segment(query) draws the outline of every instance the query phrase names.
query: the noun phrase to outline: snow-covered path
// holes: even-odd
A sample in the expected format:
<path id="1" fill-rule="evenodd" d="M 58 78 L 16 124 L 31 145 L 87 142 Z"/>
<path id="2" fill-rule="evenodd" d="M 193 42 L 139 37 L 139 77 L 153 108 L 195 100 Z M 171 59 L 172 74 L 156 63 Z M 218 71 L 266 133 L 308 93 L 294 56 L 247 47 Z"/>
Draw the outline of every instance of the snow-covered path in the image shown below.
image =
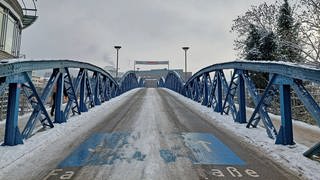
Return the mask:
<path id="1" fill-rule="evenodd" d="M 71 118 L 67 124 L 58 125 L 53 129 L 36 134 L 22 145 L 14 147 L 0 147 L 0 179 L 66 179 L 70 178 L 75 179 L 212 179 L 218 177 L 227 178 L 256 179 L 295 179 L 299 176 L 306 178 L 319 177 L 320 168 L 318 164 L 303 157 L 301 152 L 294 154 L 294 151 L 304 150 L 299 146 L 289 147 L 275 146 L 268 138 L 258 139 L 265 135 L 263 129 L 242 129 L 239 124 L 235 124 L 227 117 L 223 117 L 171 91 L 163 89 L 138 89 L 127 93 L 93 109 L 89 112 L 77 117 Z M 294 164 L 298 161 L 290 160 L 290 155 L 292 159 L 298 158 L 304 165 Z M 275 163 L 272 159 L 278 159 L 280 163 Z"/>

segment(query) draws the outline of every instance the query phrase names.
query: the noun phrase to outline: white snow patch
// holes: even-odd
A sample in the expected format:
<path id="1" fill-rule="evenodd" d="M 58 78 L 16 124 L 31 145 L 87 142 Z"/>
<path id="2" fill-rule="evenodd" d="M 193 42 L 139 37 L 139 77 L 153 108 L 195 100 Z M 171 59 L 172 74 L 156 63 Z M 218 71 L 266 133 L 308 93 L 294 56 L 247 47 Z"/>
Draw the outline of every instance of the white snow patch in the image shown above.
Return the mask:
<path id="1" fill-rule="evenodd" d="M 175 92 L 168 89 L 165 89 L 171 94 L 176 97 L 183 102 L 188 106 L 193 109 L 197 110 L 208 119 L 209 119 L 213 125 L 221 127 L 229 130 L 234 133 L 234 135 L 239 137 L 248 143 L 262 150 L 267 157 L 270 157 L 281 164 L 299 175 L 307 179 L 319 179 L 320 175 L 320 166 L 319 162 L 313 161 L 303 156 L 303 152 L 309 149 L 305 146 L 298 143 L 294 146 L 290 146 L 276 145 L 273 140 L 269 138 L 266 134 L 264 129 L 260 127 L 250 129 L 246 128 L 246 125 L 242 125 L 234 122 L 232 116 L 222 115 L 218 113 L 212 111 L 212 109 L 204 106 L 185 97 Z M 304 124 L 302 125 L 305 127 L 311 127 Z M 300 125 L 303 123 L 299 123 L 295 123 Z"/>
<path id="2" fill-rule="evenodd" d="M 258 61 L 242 60 L 237 60 L 233 62 L 241 62 L 256 63 L 254 62 L 259 63 L 269 63 L 274 64 L 285 65 L 295 67 L 299 67 L 303 68 L 316 70 L 320 70 L 319 67 L 315 66 L 316 65 L 306 64 L 296 63 L 292 62 L 278 61 Z"/>

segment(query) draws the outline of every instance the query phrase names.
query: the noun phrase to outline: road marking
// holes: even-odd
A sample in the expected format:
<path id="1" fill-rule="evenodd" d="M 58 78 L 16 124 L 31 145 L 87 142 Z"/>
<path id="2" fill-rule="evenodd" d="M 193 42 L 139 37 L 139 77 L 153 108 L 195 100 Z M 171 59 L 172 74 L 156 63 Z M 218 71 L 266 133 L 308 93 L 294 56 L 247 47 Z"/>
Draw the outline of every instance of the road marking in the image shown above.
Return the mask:
<path id="1" fill-rule="evenodd" d="M 66 171 L 62 169 L 55 169 L 51 171 L 43 180 L 58 179 L 65 180 L 72 179 L 72 178 L 74 175 L 75 174 L 74 171 L 66 170 L 68 171 Z"/>
<path id="2" fill-rule="evenodd" d="M 205 133 L 183 133 L 182 136 L 185 144 L 191 151 L 194 157 L 192 160 L 194 164 L 203 164 L 224 165 L 245 165 L 245 162 L 239 158 L 236 154 L 225 145 L 217 138 L 211 134 Z"/>
<path id="3" fill-rule="evenodd" d="M 146 156 L 139 151 L 132 152 L 135 154 L 127 154 L 123 153 L 125 145 L 129 145 L 128 138 L 130 137 L 130 133 L 122 132 L 115 132 L 113 133 L 98 133 L 93 135 L 85 141 L 74 151 L 63 161 L 58 165 L 59 168 L 72 167 L 79 167 L 91 165 L 95 165 L 112 164 L 118 160 L 123 160 L 134 159 L 139 161 L 143 161 Z"/>
<path id="4" fill-rule="evenodd" d="M 260 176 L 257 172 L 251 169 L 245 169 L 241 170 L 234 167 L 229 166 L 221 169 L 211 169 L 211 173 L 208 173 L 211 175 L 215 177 L 220 177 L 224 178 L 224 177 L 228 178 L 232 177 L 233 178 L 243 178 L 247 177 L 252 178 L 259 178 Z"/>
<path id="5" fill-rule="evenodd" d="M 211 143 L 206 141 L 198 141 L 197 143 L 202 145 L 206 150 L 208 152 L 212 152 L 208 145 L 212 144 Z"/>

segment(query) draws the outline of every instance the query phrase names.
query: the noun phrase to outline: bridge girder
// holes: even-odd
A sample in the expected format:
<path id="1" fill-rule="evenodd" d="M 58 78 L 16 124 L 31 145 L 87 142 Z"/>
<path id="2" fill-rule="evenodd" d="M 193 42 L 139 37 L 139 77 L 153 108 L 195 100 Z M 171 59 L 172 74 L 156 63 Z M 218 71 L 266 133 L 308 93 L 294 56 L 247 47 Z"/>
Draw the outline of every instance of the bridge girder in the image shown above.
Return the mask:
<path id="1" fill-rule="evenodd" d="M 293 90 L 320 127 L 320 107 L 319 105 L 304 86 L 305 82 L 320 84 L 320 69 L 316 67 L 312 67 L 290 63 L 259 61 L 236 61 L 212 65 L 204 68 L 197 72 L 185 82 L 176 72 L 169 72 L 165 78 L 161 78 L 158 83 L 158 87 L 162 87 L 170 89 L 206 106 L 211 107 L 213 110 L 222 114 L 231 114 L 235 122 L 247 124 L 247 128 L 256 127 L 261 120 L 269 137 L 276 140 L 276 144 L 290 145 L 295 144 L 293 139 L 292 122 L 291 101 L 290 101 L 292 90 Z M 281 122 L 280 129 L 277 131 L 268 113 L 267 109 L 276 93 L 279 93 L 280 99 L 280 106 Z M 251 71 L 268 73 L 270 78 L 268 84 L 261 95 L 259 93 L 248 72 Z M 245 87 L 252 98 L 255 108 L 253 114 L 247 123 L 246 115 L 245 96 L 246 98 Z M 224 70 L 234 70 L 229 84 L 224 76 Z M 319 144 L 314 152 L 320 151 Z M 311 156 L 309 151 L 308 156 Z M 235 99 L 237 97 L 237 104 Z"/>
<path id="2" fill-rule="evenodd" d="M 33 134 L 37 123 L 39 120 L 43 127 L 48 127 L 53 128 L 55 123 L 65 123 L 70 116 L 71 111 L 73 116 L 85 112 L 94 107 L 134 88 L 143 87 L 144 83 L 144 79 L 137 78 L 134 72 L 128 72 L 121 78 L 119 82 L 115 79 L 107 72 L 97 66 L 87 63 L 70 60 L 46 60 L 42 61 L 24 60 L 11 60 L 7 61 L 1 61 L 0 68 L 0 95 L 2 95 L 6 88 L 9 87 L 9 96 L 7 108 L 7 112 L 5 132 L 4 145 L 12 146 L 23 143 L 23 139 L 27 139 Z M 18 120 L 20 93 L 21 89 L 33 109 L 33 111 L 21 134 L 18 125 Z M 31 77 L 32 71 L 41 70 L 45 69 L 53 70 L 51 76 L 42 92 L 35 87 Z M 55 91 L 55 113 L 54 120 L 52 120 L 45 106 L 49 97 Z M 69 71 L 71 68 L 78 71 L 78 75 L 73 79 Z M 67 96 L 67 104 L 63 105 L 63 98 Z"/>

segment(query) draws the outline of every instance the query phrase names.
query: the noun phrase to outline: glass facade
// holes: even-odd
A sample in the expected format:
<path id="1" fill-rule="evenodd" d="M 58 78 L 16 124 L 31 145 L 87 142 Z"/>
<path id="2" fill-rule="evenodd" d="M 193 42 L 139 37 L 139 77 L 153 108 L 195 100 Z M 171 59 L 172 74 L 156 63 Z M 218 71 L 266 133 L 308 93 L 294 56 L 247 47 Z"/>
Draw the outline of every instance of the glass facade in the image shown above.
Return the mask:
<path id="1" fill-rule="evenodd" d="M 7 53 L 12 54 L 12 50 L 14 30 L 14 25 L 15 27 L 14 23 L 15 23 L 13 19 L 9 16 L 8 17 L 7 26 L 5 40 L 5 49 L 4 49 Z"/>
<path id="2" fill-rule="evenodd" d="M 9 11 L 9 10 L 4 8 L 0 6 L 0 50 L 17 57 L 19 56 L 20 49 L 21 33 L 21 27 L 16 19 Z"/>
<path id="3" fill-rule="evenodd" d="M 3 29 L 4 16 L 5 12 L 4 14 L 4 10 L 1 6 L 0 9 L 0 28 L 1 26 L 0 31 L 0 50 L 4 49 L 3 48 L 3 38 L 2 37 L 3 31 L 4 27 Z"/>

